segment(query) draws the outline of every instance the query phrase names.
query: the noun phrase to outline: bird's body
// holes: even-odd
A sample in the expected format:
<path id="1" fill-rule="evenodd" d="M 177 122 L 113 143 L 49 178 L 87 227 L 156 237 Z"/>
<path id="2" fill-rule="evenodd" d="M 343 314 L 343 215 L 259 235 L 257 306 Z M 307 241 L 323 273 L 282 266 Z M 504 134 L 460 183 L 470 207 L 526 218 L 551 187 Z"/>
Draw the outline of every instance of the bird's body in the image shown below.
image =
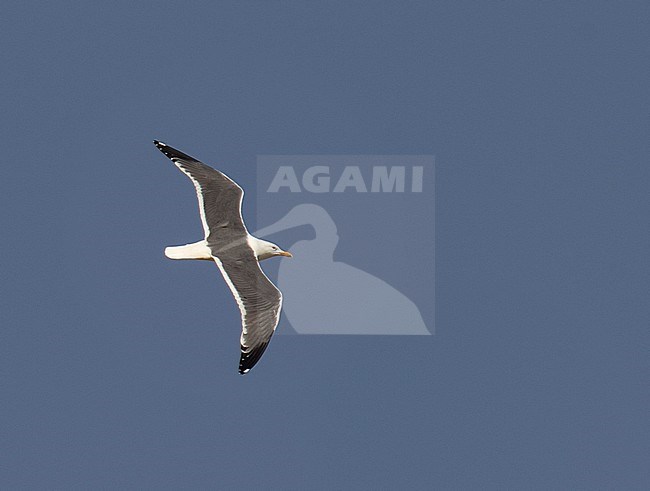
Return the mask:
<path id="1" fill-rule="evenodd" d="M 212 252 L 206 240 L 201 240 L 197 242 L 180 246 L 171 246 L 165 248 L 165 256 L 171 259 L 182 260 L 186 259 L 199 260 L 214 260 Z M 284 254 L 274 254 L 273 248 L 274 244 L 260 239 L 248 234 L 247 241 L 250 247 L 259 261 L 278 255 Z"/>
<path id="2" fill-rule="evenodd" d="M 212 260 L 217 264 L 239 307 L 242 321 L 241 352 L 239 371 L 243 374 L 248 372 L 257 362 L 265 350 L 278 323 L 282 304 L 282 295 L 260 268 L 259 261 L 270 257 L 291 255 L 274 244 L 254 237 L 248 233 L 241 215 L 243 191 L 236 183 L 224 174 L 181 152 L 159 141 L 153 141 L 157 148 L 171 160 L 184 173 L 188 176 L 195 186 L 199 203 L 199 210 L 204 231 L 204 239 L 194 243 L 166 248 L 165 255 L 171 259 L 187 259 Z"/>

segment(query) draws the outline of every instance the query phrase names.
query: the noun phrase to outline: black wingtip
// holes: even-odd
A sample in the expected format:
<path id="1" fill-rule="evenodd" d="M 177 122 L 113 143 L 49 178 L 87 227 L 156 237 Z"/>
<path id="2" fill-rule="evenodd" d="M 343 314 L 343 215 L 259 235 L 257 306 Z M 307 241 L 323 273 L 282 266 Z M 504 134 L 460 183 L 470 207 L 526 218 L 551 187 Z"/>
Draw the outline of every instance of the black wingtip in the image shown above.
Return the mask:
<path id="1" fill-rule="evenodd" d="M 166 156 L 173 161 L 176 162 L 176 160 L 188 160 L 186 161 L 200 162 L 193 157 L 182 152 L 170 146 L 163 142 L 157 140 L 153 140 L 154 145 Z"/>
<path id="2" fill-rule="evenodd" d="M 267 342 L 260 345 L 248 352 L 244 351 L 244 347 L 242 346 L 242 350 L 240 358 L 239 369 L 239 373 L 243 375 L 247 374 L 258 362 L 268 346 L 268 342 Z"/>
<path id="3" fill-rule="evenodd" d="M 176 156 L 176 158 L 179 157 L 175 154 L 180 154 L 181 153 L 177 151 L 171 147 L 162 142 L 157 140 L 153 140 L 154 145 L 156 146 L 158 150 L 162 152 L 165 156 L 173 160 Z"/>

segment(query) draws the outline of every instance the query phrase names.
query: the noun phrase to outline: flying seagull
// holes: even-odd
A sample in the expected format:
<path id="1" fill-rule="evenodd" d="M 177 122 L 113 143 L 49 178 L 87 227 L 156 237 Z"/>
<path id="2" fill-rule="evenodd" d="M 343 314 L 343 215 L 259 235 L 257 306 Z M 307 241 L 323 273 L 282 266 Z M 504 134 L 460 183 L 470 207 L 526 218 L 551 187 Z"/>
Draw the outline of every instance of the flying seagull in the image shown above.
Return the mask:
<path id="1" fill-rule="evenodd" d="M 248 233 L 241 214 L 243 191 L 241 187 L 223 173 L 159 141 L 153 140 L 156 147 L 190 178 L 196 189 L 205 238 L 195 243 L 165 248 L 165 255 L 171 259 L 187 259 L 210 260 L 216 263 L 237 302 L 241 314 L 242 330 L 240 341 L 241 351 L 238 373 L 245 374 L 257 363 L 264 352 L 278 323 L 282 304 L 282 294 L 260 269 L 259 261 L 276 256 L 292 257 L 290 253 L 272 243 L 256 238 Z"/>

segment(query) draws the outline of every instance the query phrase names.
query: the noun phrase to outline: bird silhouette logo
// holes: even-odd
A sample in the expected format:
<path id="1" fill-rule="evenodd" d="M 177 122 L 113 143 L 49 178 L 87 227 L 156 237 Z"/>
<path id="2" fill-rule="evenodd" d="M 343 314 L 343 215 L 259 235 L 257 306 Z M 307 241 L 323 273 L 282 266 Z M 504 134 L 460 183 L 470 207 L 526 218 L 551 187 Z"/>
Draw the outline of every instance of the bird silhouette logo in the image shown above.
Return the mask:
<path id="1" fill-rule="evenodd" d="M 313 238 L 299 241 L 289 246 L 294 256 L 291 261 L 280 260 L 277 276 L 277 285 L 285 293 L 284 312 L 292 327 L 300 334 L 430 335 L 418 307 L 402 293 L 382 279 L 347 263 L 334 260 L 334 252 L 339 241 L 336 224 L 328 212 L 321 206 L 309 203 L 295 205 L 283 218 L 255 232 L 258 237 L 270 236 L 295 227 L 310 225 L 316 234 Z"/>

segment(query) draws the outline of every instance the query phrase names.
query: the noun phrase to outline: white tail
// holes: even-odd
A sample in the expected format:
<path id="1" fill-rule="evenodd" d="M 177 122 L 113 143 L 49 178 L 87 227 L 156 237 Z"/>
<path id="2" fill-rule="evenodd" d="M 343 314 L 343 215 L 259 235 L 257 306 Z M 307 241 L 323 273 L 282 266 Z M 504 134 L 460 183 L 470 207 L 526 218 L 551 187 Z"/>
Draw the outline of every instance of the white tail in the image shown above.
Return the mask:
<path id="1" fill-rule="evenodd" d="M 211 252 L 205 240 L 202 240 L 197 242 L 180 246 L 165 247 L 165 256 L 170 259 L 181 260 L 191 259 L 200 260 L 212 260 Z"/>

